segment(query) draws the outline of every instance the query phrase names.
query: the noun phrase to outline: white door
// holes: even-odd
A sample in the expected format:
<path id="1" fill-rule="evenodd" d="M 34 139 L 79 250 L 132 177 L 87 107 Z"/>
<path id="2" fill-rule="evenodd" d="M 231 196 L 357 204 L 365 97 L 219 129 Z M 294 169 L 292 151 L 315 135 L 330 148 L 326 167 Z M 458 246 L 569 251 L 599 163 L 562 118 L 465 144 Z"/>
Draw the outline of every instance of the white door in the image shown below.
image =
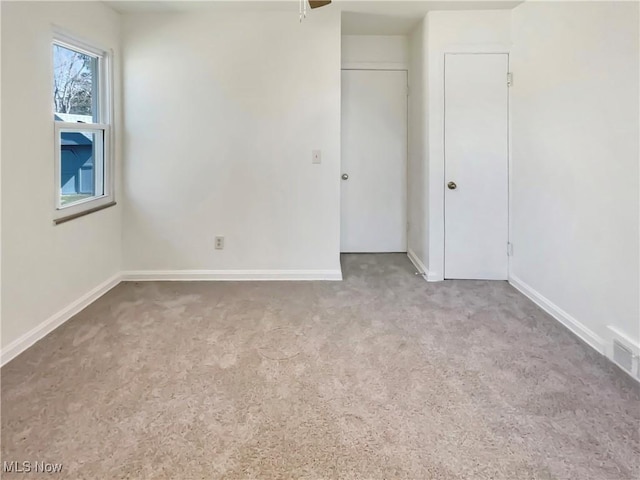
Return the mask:
<path id="1" fill-rule="evenodd" d="M 508 54 L 446 54 L 445 62 L 445 279 L 485 279 L 506 280 L 508 272 L 508 93 L 507 86 Z"/>
<path id="2" fill-rule="evenodd" d="M 341 252 L 405 252 L 407 248 L 406 228 L 407 216 L 407 71 L 342 70 L 342 136 L 341 241 Z"/>

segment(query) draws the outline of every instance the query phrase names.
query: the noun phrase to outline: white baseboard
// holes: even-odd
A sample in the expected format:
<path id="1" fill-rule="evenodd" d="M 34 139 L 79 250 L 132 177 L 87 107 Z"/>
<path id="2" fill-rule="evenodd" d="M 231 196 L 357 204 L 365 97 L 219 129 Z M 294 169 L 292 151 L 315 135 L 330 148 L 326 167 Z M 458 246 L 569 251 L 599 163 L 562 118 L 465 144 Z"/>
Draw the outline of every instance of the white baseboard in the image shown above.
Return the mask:
<path id="1" fill-rule="evenodd" d="M 424 264 L 416 254 L 413 250 L 408 248 L 407 251 L 407 255 L 409 259 L 425 280 L 425 281 L 432 282 L 442 281 L 444 279 L 436 273 L 428 271 L 428 270 Z"/>
<path id="2" fill-rule="evenodd" d="M 509 279 L 509 283 L 515 288 L 530 299 L 546 312 L 566 327 L 577 336 L 590 346 L 601 354 L 606 355 L 605 341 L 600 337 L 576 319 L 518 278 L 510 274 Z"/>
<path id="3" fill-rule="evenodd" d="M 146 271 L 128 271 L 122 272 L 122 281 L 342 281 L 342 270 L 148 270 Z"/>
<path id="4" fill-rule="evenodd" d="M 426 282 L 428 279 L 428 270 L 426 267 L 416 254 L 412 249 L 408 248 L 407 251 L 407 256 L 414 266 L 425 280 Z"/>
<path id="5" fill-rule="evenodd" d="M 79 298 L 32 329 L 10 343 L 0 351 L 0 364 L 4 365 L 71 318 L 120 283 L 121 279 L 121 274 L 116 274 L 104 282 L 94 288 Z"/>
<path id="6" fill-rule="evenodd" d="M 439 282 L 444 281 L 444 278 L 442 274 L 437 274 L 439 273 L 429 271 L 427 277 L 427 281 L 430 282 Z"/>

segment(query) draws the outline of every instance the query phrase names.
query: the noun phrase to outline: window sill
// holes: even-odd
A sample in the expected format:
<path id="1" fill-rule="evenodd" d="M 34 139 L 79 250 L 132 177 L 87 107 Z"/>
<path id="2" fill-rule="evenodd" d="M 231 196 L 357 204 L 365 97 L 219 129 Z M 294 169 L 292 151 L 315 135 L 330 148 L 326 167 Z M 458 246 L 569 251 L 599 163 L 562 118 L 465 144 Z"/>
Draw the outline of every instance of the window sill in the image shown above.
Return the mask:
<path id="1" fill-rule="evenodd" d="M 111 207 L 116 205 L 116 201 L 113 201 L 108 203 L 88 209 L 81 212 L 76 213 L 54 219 L 54 224 L 57 225 L 64 223 L 83 216 Z"/>

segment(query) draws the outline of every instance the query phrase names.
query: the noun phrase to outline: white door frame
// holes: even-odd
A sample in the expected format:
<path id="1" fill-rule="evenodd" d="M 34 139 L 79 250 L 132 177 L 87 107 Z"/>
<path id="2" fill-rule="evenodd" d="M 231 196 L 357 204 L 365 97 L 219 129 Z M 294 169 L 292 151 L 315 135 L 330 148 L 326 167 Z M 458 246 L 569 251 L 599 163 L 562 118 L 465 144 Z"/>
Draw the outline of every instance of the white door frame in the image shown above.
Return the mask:
<path id="1" fill-rule="evenodd" d="M 402 71 L 406 73 L 407 85 L 407 93 L 409 86 L 409 70 L 407 65 L 394 63 L 381 62 L 379 63 L 347 63 L 342 65 L 341 71 L 348 71 L 352 70 L 365 71 Z M 410 127 L 409 123 L 410 119 L 409 114 L 409 95 L 407 94 L 406 99 L 407 129 L 405 166 L 406 168 L 405 203 L 405 209 L 407 213 L 407 225 L 405 225 L 407 240 L 406 250 L 409 251 L 408 224 L 408 213 L 410 207 L 408 203 L 409 181 L 409 135 Z M 341 175 L 343 168 L 342 157 L 341 155 L 340 171 Z M 340 209 L 342 209 L 342 194 L 340 200 Z M 342 215 L 342 210 L 339 211 Z"/>
<path id="2" fill-rule="evenodd" d="M 481 54 L 500 53 L 510 55 L 510 46 L 505 44 L 481 44 L 479 45 L 453 45 L 433 53 L 433 62 L 429 61 L 429 104 L 428 108 L 429 130 L 429 160 L 428 164 L 429 178 L 428 211 L 429 250 L 426 281 L 444 281 L 445 236 L 444 221 L 445 173 L 444 128 L 444 77 L 445 73 L 444 66 L 445 54 Z M 509 97 L 508 102 L 508 193 L 508 228 L 509 242 L 511 238 L 511 209 L 512 200 L 511 177 L 512 168 L 511 161 L 511 103 Z M 508 257 L 508 270 L 510 276 L 511 270 L 511 258 Z"/>

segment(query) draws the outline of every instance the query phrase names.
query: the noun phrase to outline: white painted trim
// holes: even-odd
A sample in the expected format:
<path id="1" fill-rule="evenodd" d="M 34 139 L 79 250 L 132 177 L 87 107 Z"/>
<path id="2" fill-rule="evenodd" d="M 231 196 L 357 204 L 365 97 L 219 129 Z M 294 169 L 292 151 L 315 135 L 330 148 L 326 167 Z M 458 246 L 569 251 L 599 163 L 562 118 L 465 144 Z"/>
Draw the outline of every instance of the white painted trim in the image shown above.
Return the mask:
<path id="1" fill-rule="evenodd" d="M 10 343 L 0 351 L 0 364 L 4 365 L 23 352 L 81 311 L 106 293 L 120 283 L 121 279 L 120 274 L 116 274 L 104 282 L 94 288 L 58 312 L 53 315 L 37 326 Z"/>
<path id="2" fill-rule="evenodd" d="M 430 282 L 440 282 L 445 280 L 444 276 L 442 273 L 431 271 L 428 272 L 427 280 Z"/>
<path id="3" fill-rule="evenodd" d="M 417 270 L 420 275 L 421 273 L 423 277 L 426 281 L 428 277 L 428 270 L 423 263 L 412 249 L 408 248 L 407 251 L 407 255 L 409 259 Z"/>
<path id="4" fill-rule="evenodd" d="M 412 249 L 408 248 L 407 251 L 407 255 L 409 259 L 420 273 L 422 273 L 425 281 L 432 282 L 436 282 L 445 280 L 438 273 L 429 271 L 424 264 Z"/>
<path id="5" fill-rule="evenodd" d="M 140 271 L 122 271 L 122 281 L 342 281 L 342 270 L 142 270 Z"/>
<path id="6" fill-rule="evenodd" d="M 436 272 L 432 272 L 430 270 L 427 276 L 427 281 L 432 282 L 440 282 L 445 280 L 443 276 L 443 275 L 440 274 Z"/>
<path id="7" fill-rule="evenodd" d="M 604 340 L 576 319 L 517 277 L 510 275 L 508 280 L 511 285 L 531 300 L 555 319 L 561 323 L 577 336 L 599 353 L 605 355 L 606 353 L 605 344 Z"/>
<path id="8" fill-rule="evenodd" d="M 403 70 L 408 71 L 409 67 L 407 63 L 383 62 L 344 62 L 341 67 L 342 70 Z"/>

